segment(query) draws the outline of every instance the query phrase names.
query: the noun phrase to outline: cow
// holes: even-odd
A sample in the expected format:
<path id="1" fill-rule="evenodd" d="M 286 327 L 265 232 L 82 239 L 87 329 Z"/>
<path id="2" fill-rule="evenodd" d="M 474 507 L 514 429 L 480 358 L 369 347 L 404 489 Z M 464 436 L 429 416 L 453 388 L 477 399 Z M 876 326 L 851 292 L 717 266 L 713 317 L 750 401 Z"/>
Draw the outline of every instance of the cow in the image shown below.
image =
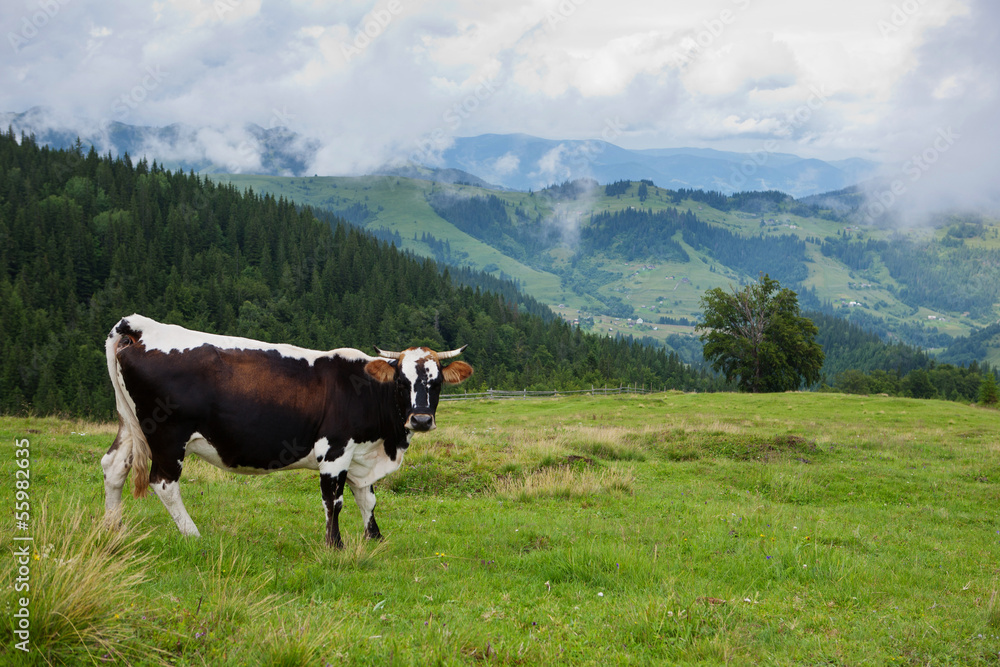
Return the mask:
<path id="1" fill-rule="evenodd" d="M 339 548 L 343 546 L 338 521 L 345 484 L 349 485 L 362 516 L 366 538 L 382 539 L 375 517 L 374 483 L 399 467 L 414 432 L 432 431 L 442 383 L 458 384 L 474 372 L 466 362 L 441 363 L 462 353 L 465 347 L 440 354 L 422 346 L 398 352 L 380 351 L 376 358 L 352 347 L 321 351 L 195 331 L 134 314 L 118 321 L 106 340 L 107 367 L 114 388 L 119 424 L 118 434 L 101 462 L 104 474 L 106 522 L 120 521 L 122 490 L 130 469 L 135 469 L 134 496 L 143 497 L 151 486 L 184 536 L 200 536 L 180 497 L 179 482 L 186 455 L 193 453 L 221 469 L 249 475 L 301 468 L 318 470 L 326 518 L 326 544 Z"/>

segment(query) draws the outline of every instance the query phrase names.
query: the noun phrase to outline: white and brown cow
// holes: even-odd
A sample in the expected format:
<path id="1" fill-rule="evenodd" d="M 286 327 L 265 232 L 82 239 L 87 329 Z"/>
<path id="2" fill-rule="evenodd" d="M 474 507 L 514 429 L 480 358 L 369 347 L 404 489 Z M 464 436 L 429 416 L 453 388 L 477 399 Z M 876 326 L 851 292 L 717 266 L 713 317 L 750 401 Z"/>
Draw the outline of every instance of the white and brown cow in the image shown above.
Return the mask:
<path id="1" fill-rule="evenodd" d="M 326 544 L 342 547 L 338 520 L 345 483 L 350 486 L 362 515 L 367 538 L 381 538 L 374 516 L 374 482 L 399 468 L 413 433 L 435 429 L 434 418 L 442 383 L 459 384 L 473 373 L 471 366 L 459 360 L 442 367 L 442 361 L 458 355 L 464 348 L 441 354 L 421 347 L 371 356 L 350 347 L 320 352 L 292 346 L 197 332 L 134 314 L 117 322 L 106 342 L 107 361 L 120 421 L 119 433 L 103 459 L 107 521 L 118 520 L 123 486 L 130 469 L 135 468 L 134 495 L 143 497 L 150 485 L 184 535 L 200 535 L 182 503 L 178 484 L 186 454 L 194 453 L 221 469 L 253 475 L 298 468 L 318 469 L 326 519 Z"/>

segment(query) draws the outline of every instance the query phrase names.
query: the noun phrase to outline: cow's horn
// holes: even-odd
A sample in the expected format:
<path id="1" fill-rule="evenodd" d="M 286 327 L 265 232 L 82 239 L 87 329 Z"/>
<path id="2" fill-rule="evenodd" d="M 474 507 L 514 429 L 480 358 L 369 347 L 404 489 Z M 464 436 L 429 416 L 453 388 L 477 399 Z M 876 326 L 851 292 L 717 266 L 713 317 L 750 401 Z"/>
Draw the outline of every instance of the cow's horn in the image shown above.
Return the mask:
<path id="1" fill-rule="evenodd" d="M 399 359 L 401 355 L 401 352 L 388 351 L 384 351 L 375 346 L 375 349 L 381 357 L 385 358 L 394 359 Z"/>
<path id="2" fill-rule="evenodd" d="M 465 350 L 468 345 L 464 345 L 457 349 L 446 352 L 438 353 L 439 360 L 445 360 L 459 355 Z"/>

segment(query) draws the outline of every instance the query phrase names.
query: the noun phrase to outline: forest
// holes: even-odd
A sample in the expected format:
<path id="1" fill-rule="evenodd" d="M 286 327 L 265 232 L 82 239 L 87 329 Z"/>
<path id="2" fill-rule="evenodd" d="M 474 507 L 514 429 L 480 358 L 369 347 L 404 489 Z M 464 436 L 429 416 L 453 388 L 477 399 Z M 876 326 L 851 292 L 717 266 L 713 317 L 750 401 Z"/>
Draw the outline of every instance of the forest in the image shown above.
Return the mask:
<path id="1" fill-rule="evenodd" d="M 719 390 L 721 381 L 682 363 L 674 353 L 628 340 L 587 335 L 554 316 L 543 306 L 491 276 L 447 269 L 430 260 L 407 255 L 336 218 L 323 219 L 289 201 L 213 183 L 194 174 L 169 171 L 154 163 L 98 154 L 92 149 L 52 150 L 10 130 L 0 136 L 0 380 L 0 413 L 68 414 L 111 420 L 114 405 L 102 343 L 116 320 L 134 312 L 196 329 L 322 349 L 351 346 L 372 352 L 374 344 L 389 350 L 424 344 L 443 350 L 469 344 L 465 357 L 477 373 L 463 388 L 574 388 L 623 383 L 689 390 Z"/>
<path id="2" fill-rule="evenodd" d="M 821 250 L 827 257 L 834 257 L 856 271 L 872 269 L 877 259 L 887 269 L 892 278 L 902 284 L 896 295 L 902 302 L 912 307 L 922 306 L 943 311 L 967 311 L 972 317 L 989 317 L 995 303 L 1000 301 L 1000 251 L 966 246 L 962 239 L 978 233 L 975 225 L 964 225 L 955 230 L 949 230 L 942 241 L 916 241 L 901 236 L 889 242 L 884 240 L 852 240 L 847 236 L 827 237 L 822 243 Z"/>
<path id="3" fill-rule="evenodd" d="M 791 234 L 776 235 L 742 236 L 719 226 L 703 222 L 691 211 L 672 207 L 660 210 L 633 208 L 612 212 L 605 211 L 593 214 L 588 225 L 581 230 L 581 246 L 583 255 L 599 251 L 631 261 L 647 258 L 670 261 L 685 262 L 690 261 L 689 254 L 673 238 L 679 231 L 684 242 L 693 248 L 705 251 L 722 264 L 752 276 L 764 272 L 790 287 L 807 278 L 805 242 Z"/>

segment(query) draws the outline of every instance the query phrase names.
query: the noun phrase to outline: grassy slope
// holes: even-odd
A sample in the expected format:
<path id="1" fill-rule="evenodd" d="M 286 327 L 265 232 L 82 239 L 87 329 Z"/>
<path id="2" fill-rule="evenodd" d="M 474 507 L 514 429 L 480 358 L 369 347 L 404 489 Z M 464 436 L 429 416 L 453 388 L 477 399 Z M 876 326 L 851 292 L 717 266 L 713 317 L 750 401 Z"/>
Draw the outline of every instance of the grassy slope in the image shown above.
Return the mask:
<path id="1" fill-rule="evenodd" d="M 430 256 L 430 249 L 412 236 L 427 231 L 442 240 L 449 240 L 453 249 L 469 254 L 467 263 L 479 269 L 494 263 L 521 281 L 526 291 L 572 320 L 579 310 L 600 317 L 600 310 L 590 311 L 597 302 L 561 287 L 558 275 L 526 266 L 468 235 L 436 215 L 425 200 L 432 188 L 449 188 L 468 195 L 494 194 L 534 214 L 550 215 L 553 204 L 542 197 L 520 192 L 499 192 L 471 186 L 444 186 L 421 180 L 373 176 L 354 178 L 291 178 L 229 175 L 213 177 L 320 207 L 341 209 L 354 202 L 364 203 L 374 210 L 382 206 L 368 228 L 386 227 L 402 234 L 404 249 Z M 708 288 L 738 284 L 741 277 L 702 252 L 685 247 L 692 259 L 686 264 L 650 261 L 630 262 L 598 255 L 595 266 L 620 277 L 597 289 L 597 295 L 616 296 L 634 304 L 637 316 L 654 322 L 661 316 L 692 319 L 700 312 L 700 299 Z M 898 285 L 881 265 L 857 275 L 838 261 L 823 256 L 817 244 L 808 244 L 807 253 L 812 261 L 806 285 L 815 288 L 819 297 L 840 306 L 856 300 L 871 308 L 882 302 L 877 314 L 892 323 L 911 323 L 936 328 L 953 336 L 962 336 L 993 321 L 976 321 L 956 313 L 944 313 L 921 308 L 915 314 L 888 290 Z M 581 204 L 585 211 L 619 210 L 632 206 L 657 210 L 673 206 L 665 190 L 653 186 L 646 201 L 640 203 L 636 184 L 620 197 L 601 196 Z M 766 234 L 794 234 L 804 239 L 832 236 L 845 225 L 817 218 L 805 218 L 785 213 L 772 216 L 778 224 L 767 227 Z M 721 212 L 697 201 L 683 200 L 678 207 L 691 209 L 701 218 L 747 236 L 761 233 L 760 219 L 740 212 Z M 620 331 L 664 339 L 670 333 L 693 333 L 691 328 L 666 327 L 633 329 L 604 317 L 594 328 L 604 334 Z M 868 228 L 852 230 L 855 239 L 885 239 L 890 231 Z M 987 234 L 985 238 L 968 240 L 969 247 L 999 248 L 1000 239 Z M 933 230 L 910 230 L 907 234 L 944 236 L 945 229 Z M 1000 362 L 1000 346 L 991 350 L 989 361 Z M 558 263 L 568 253 L 563 248 L 552 253 Z M 682 277 L 690 281 L 677 286 Z M 656 307 L 658 296 L 665 301 Z"/>
<path id="2" fill-rule="evenodd" d="M 438 431 L 417 437 L 402 469 L 379 485 L 378 517 L 388 541 L 379 546 L 351 543 L 343 554 L 323 549 L 317 475 L 303 472 L 256 477 L 229 476 L 197 460 L 187 463 L 182 487 L 186 505 L 204 537 L 184 540 L 157 499 L 126 500 L 125 520 L 151 532 L 138 549 L 154 560 L 136 603 L 107 606 L 104 623 L 128 630 L 129 642 L 157 647 L 171 664 L 236 664 L 284 660 L 284 664 L 466 664 L 489 658 L 502 664 L 995 664 L 1000 656 L 1000 516 L 1000 412 L 942 402 L 823 394 L 695 395 L 673 393 L 640 397 L 587 397 L 441 405 Z M 35 522 L 40 500 L 53 518 L 77 501 L 95 521 L 103 511 L 100 457 L 114 435 L 112 429 L 49 419 L 3 419 L 0 433 L 6 442 L 29 437 Z M 349 499 L 341 523 L 348 537 L 362 532 L 358 513 Z M 33 561 L 33 577 L 57 565 L 48 557 Z M 0 645 L 0 661 L 14 664 L 7 636 Z M 3 457 L 3 477 L 13 481 L 13 457 Z M 13 483 L 4 483 L 0 499 L 11 508 Z"/>
<path id="3" fill-rule="evenodd" d="M 230 182 L 241 188 L 252 188 L 257 192 L 283 196 L 298 203 L 333 210 L 342 210 L 354 203 L 364 204 L 374 211 L 380 207 L 375 219 L 366 226 L 371 229 L 386 228 L 401 234 L 403 248 L 419 255 L 432 256 L 429 246 L 413 238 L 426 232 L 443 241 L 448 239 L 453 251 L 468 254 L 466 262 L 477 270 L 495 263 L 507 274 L 522 282 L 528 293 L 545 303 L 559 303 L 566 295 L 560 286 L 559 278 L 553 274 L 528 267 L 458 229 L 437 215 L 427 202 L 426 195 L 436 186 L 433 182 L 414 179 L 379 176 L 352 178 L 343 177 L 287 178 L 246 175 L 226 175 L 212 177 L 220 181 Z M 490 191 L 470 186 L 446 186 L 453 189 L 482 195 Z"/>

